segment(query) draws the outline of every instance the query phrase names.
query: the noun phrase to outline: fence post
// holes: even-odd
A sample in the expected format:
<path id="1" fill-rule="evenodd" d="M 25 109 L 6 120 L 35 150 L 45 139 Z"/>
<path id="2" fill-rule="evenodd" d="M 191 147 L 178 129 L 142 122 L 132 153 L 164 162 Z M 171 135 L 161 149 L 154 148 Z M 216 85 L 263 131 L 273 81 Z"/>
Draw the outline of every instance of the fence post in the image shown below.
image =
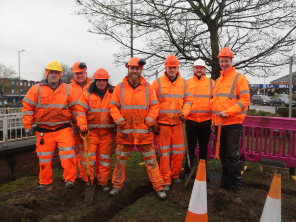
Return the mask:
<path id="1" fill-rule="evenodd" d="M 3 124 L 3 134 L 4 146 L 8 146 L 8 116 L 6 115 L 4 115 Z"/>

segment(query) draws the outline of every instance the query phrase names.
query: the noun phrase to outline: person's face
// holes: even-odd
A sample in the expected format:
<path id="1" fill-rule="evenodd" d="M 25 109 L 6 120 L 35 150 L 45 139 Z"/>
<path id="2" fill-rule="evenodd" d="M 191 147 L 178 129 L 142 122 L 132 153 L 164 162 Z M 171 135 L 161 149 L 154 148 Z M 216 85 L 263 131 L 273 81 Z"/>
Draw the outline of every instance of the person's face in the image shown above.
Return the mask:
<path id="1" fill-rule="evenodd" d="M 232 66 L 232 58 L 228 57 L 220 57 L 219 59 L 219 63 L 222 71 L 226 71 L 230 69 Z"/>
<path id="2" fill-rule="evenodd" d="M 177 66 L 173 66 L 175 67 L 165 67 L 165 71 L 166 69 L 167 74 L 170 78 L 174 78 L 177 74 L 179 70 L 179 67 Z"/>
<path id="3" fill-rule="evenodd" d="M 141 77 L 142 70 L 140 66 L 129 66 L 128 69 L 128 78 L 132 80 L 132 81 L 139 80 L 140 80 L 140 75 Z"/>
<path id="4" fill-rule="evenodd" d="M 81 84 L 85 82 L 87 77 L 87 72 L 85 71 L 81 71 L 83 72 L 77 72 L 73 73 L 74 75 L 74 79 L 77 83 Z"/>
<path id="5" fill-rule="evenodd" d="M 51 84 L 55 84 L 59 82 L 60 78 L 60 73 L 59 71 L 51 70 L 50 71 L 47 77 L 49 83 Z"/>
<path id="6" fill-rule="evenodd" d="M 103 92 L 106 88 L 107 86 L 107 82 L 109 82 L 105 79 L 100 79 L 96 80 L 96 86 L 98 90 Z"/>
<path id="7" fill-rule="evenodd" d="M 198 76 L 200 76 L 204 74 L 206 70 L 206 68 L 202 66 L 194 66 L 193 69 L 194 74 Z"/>

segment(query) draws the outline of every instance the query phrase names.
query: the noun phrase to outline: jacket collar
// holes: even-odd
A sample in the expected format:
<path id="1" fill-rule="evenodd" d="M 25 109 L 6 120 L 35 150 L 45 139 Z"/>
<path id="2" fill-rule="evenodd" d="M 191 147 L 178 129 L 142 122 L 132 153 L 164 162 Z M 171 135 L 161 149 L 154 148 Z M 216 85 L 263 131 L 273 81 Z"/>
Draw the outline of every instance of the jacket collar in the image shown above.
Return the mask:
<path id="1" fill-rule="evenodd" d="M 87 77 L 86 79 L 86 83 L 87 85 L 90 81 L 91 83 L 91 78 Z M 71 79 L 71 83 L 79 85 L 74 79 L 75 78 Z"/>
<path id="2" fill-rule="evenodd" d="M 194 73 L 193 78 L 195 81 L 203 81 L 206 77 L 206 75 L 205 74 L 200 77 L 202 78 L 198 79 L 196 75 Z"/>
<path id="3" fill-rule="evenodd" d="M 49 79 L 46 79 L 42 81 L 41 85 L 46 85 L 53 89 L 54 90 L 55 90 L 63 83 L 65 82 L 61 79 L 60 79 L 58 84 L 56 88 L 54 89 L 49 85 L 48 80 Z"/>
<path id="4" fill-rule="evenodd" d="M 232 74 L 236 73 L 236 71 L 235 67 L 231 67 L 231 68 L 225 71 L 220 71 L 221 75 L 222 76 L 226 77 Z"/>
<path id="5" fill-rule="evenodd" d="M 168 81 L 172 82 L 172 81 L 167 75 L 167 71 L 164 72 L 164 76 Z M 177 73 L 177 79 L 175 76 L 176 80 L 175 78 L 173 82 L 175 82 L 179 77 L 180 79 L 180 75 L 181 77 L 179 70 Z"/>

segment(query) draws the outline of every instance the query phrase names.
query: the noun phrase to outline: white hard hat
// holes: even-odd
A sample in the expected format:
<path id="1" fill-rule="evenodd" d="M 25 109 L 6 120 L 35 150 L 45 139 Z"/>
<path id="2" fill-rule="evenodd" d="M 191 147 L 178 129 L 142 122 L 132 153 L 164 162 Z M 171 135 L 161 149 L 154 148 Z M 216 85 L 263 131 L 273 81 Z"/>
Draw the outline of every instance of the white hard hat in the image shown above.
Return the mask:
<path id="1" fill-rule="evenodd" d="M 205 62 L 201 59 L 199 59 L 195 61 L 193 65 L 194 66 L 201 66 L 206 67 L 206 66 Z"/>

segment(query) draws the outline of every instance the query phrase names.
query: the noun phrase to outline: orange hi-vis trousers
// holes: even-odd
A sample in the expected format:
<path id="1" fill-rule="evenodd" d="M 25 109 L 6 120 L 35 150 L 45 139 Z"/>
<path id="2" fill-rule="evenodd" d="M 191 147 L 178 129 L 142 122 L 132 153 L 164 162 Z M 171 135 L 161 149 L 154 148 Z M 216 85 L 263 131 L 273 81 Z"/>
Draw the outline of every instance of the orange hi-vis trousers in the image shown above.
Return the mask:
<path id="1" fill-rule="evenodd" d="M 151 144 L 137 145 L 138 148 L 145 162 L 149 177 L 155 191 L 163 190 L 164 188 L 164 184 L 163 180 L 160 175 L 158 164 L 156 160 L 156 156 L 154 147 L 152 143 Z M 116 156 L 116 161 L 115 168 L 113 174 L 112 180 L 113 188 L 117 188 L 122 189 L 125 178 L 125 170 L 126 164 L 129 158 L 134 147 L 134 145 L 121 144 L 117 144 L 116 151 L 115 150 Z"/>
<path id="2" fill-rule="evenodd" d="M 40 171 L 39 176 L 39 184 L 46 184 L 44 185 L 52 184 L 53 179 L 52 178 L 52 169 L 51 164 L 55 149 L 58 148 L 59 152 L 59 157 L 61 161 L 61 165 L 64 169 L 63 178 L 64 182 L 69 181 L 75 182 L 77 170 L 76 165 L 76 158 L 73 136 L 72 138 L 71 132 L 71 128 L 69 127 L 53 132 L 44 132 L 43 139 L 45 144 L 41 145 L 40 143 L 41 139 L 40 132 L 36 132 L 37 138 L 36 148 L 36 152 L 39 158 Z"/>
<path id="3" fill-rule="evenodd" d="M 160 134 L 156 138 L 158 147 L 160 162 L 160 169 L 161 175 L 164 181 L 165 185 L 171 185 L 171 179 L 175 179 L 179 177 L 179 173 L 180 173 L 185 150 L 184 138 L 183 133 L 182 124 L 173 125 L 173 126 L 159 124 Z M 170 168 L 170 147 L 172 151 L 172 162 Z"/>
<path id="4" fill-rule="evenodd" d="M 83 149 L 84 151 L 83 146 L 83 140 L 80 138 L 75 137 L 74 142 L 75 149 L 77 157 L 77 163 L 79 170 L 79 178 L 84 178 L 85 176 L 84 177 L 85 172 L 82 167 L 81 162 L 81 158 L 82 160 L 81 155 Z"/>

